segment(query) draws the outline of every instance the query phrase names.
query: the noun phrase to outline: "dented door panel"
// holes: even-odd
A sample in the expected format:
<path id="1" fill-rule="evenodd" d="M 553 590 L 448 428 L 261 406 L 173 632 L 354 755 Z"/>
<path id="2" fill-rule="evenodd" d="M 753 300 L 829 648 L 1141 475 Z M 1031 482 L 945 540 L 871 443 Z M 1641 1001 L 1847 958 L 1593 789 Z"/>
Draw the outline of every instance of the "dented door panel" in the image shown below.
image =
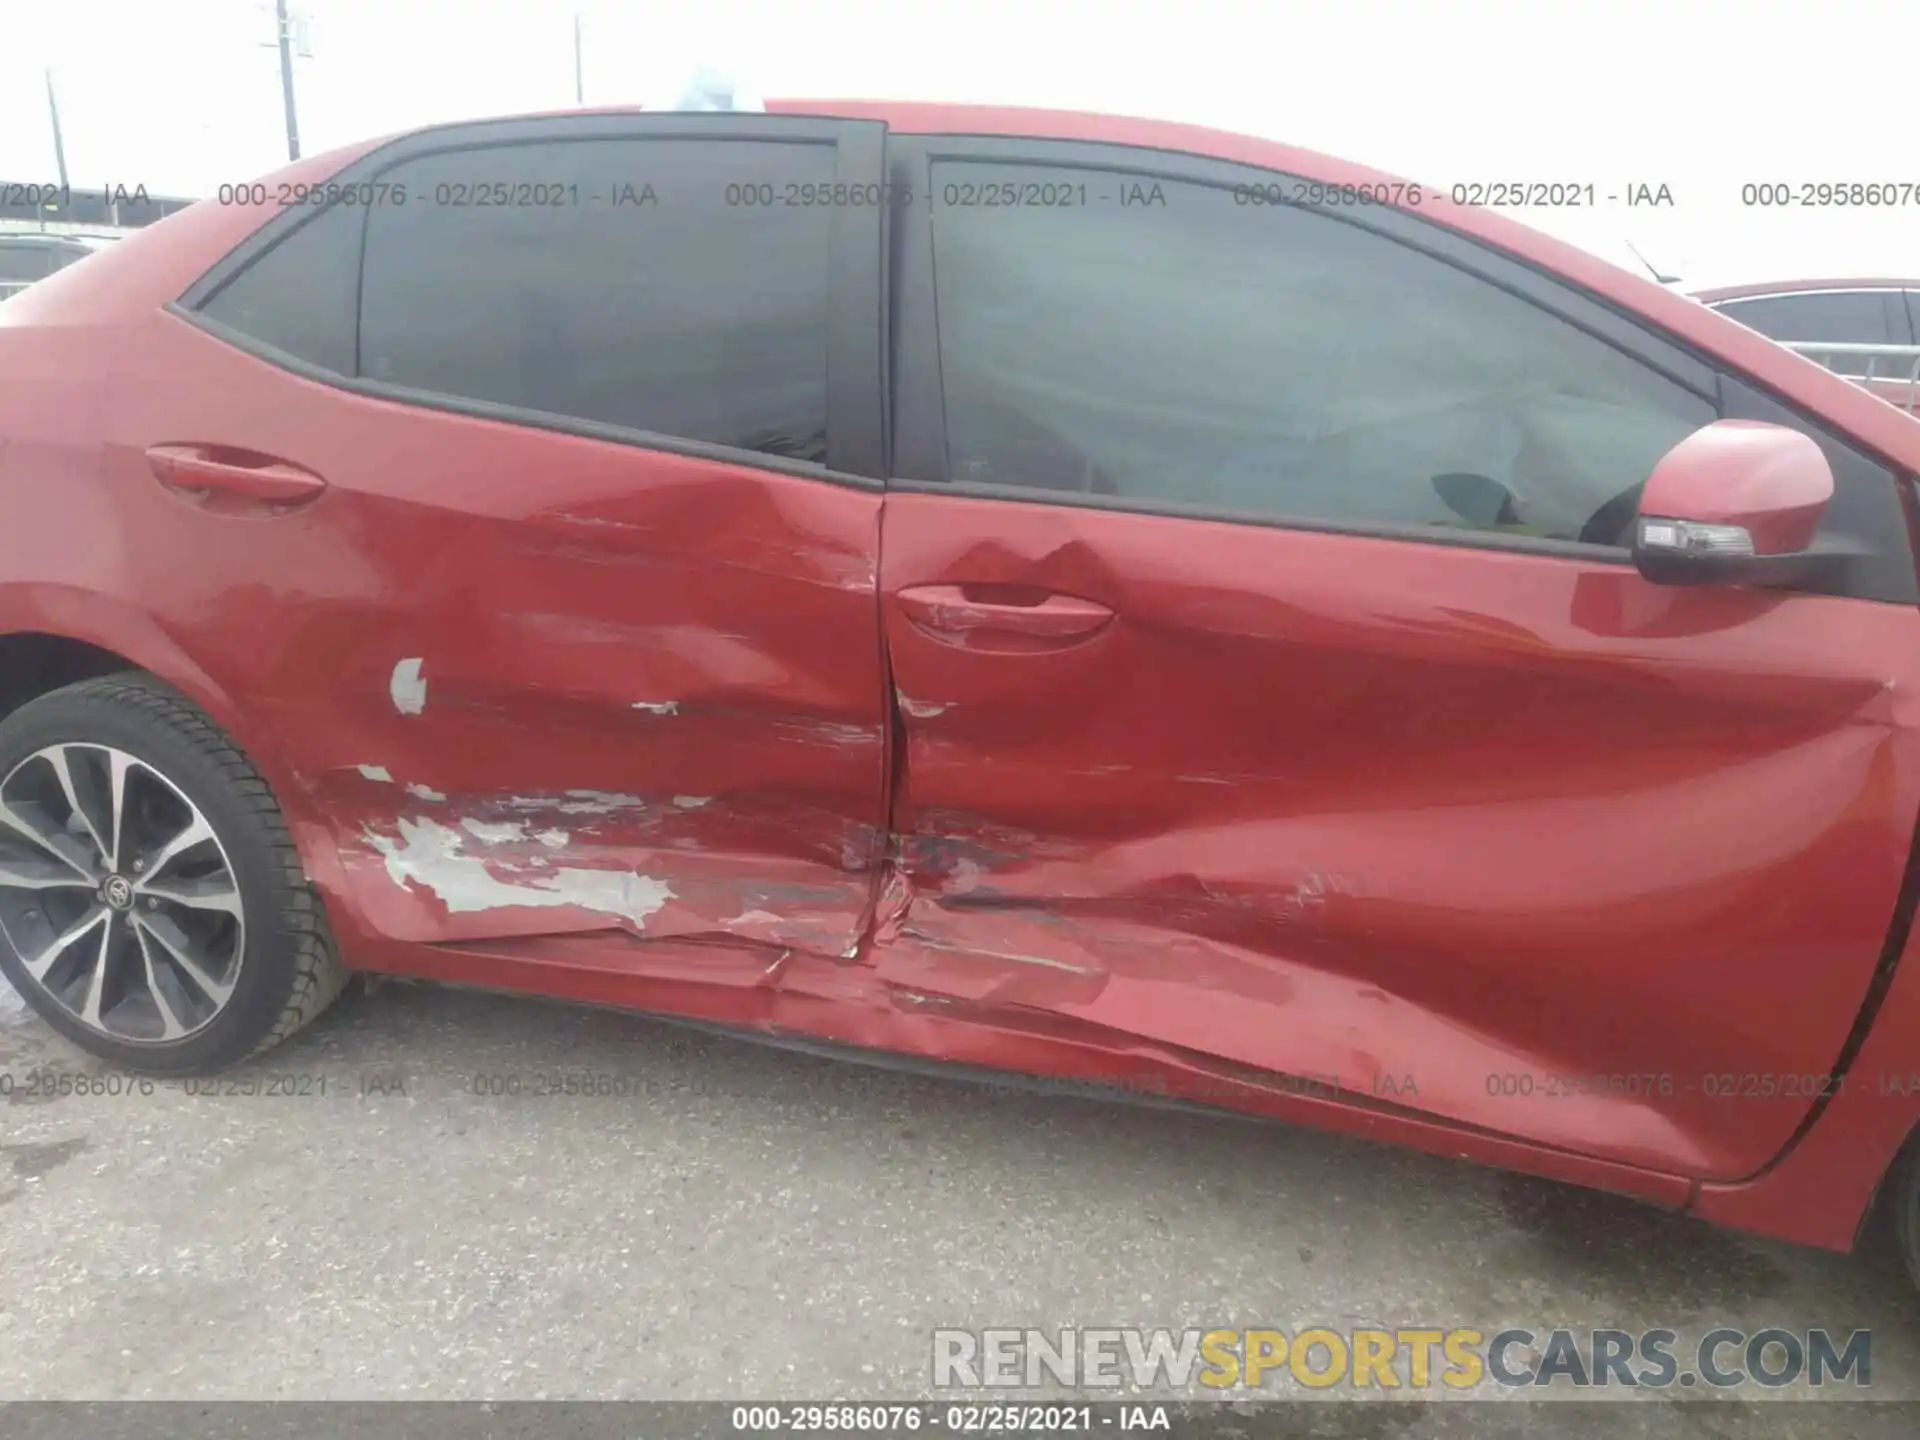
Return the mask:
<path id="1" fill-rule="evenodd" d="M 631 938 L 698 937 L 840 955 L 855 942 L 869 905 L 884 816 L 885 697 L 874 607 L 880 489 L 407 405 L 302 380 L 163 314 L 133 340 L 150 381 L 125 397 L 104 477 L 153 543 L 134 548 L 131 586 L 281 745 L 297 772 L 296 817 L 315 817 L 339 851 L 348 919 L 378 939 L 433 943 L 602 931 L 623 955 Z M 143 452 L 157 441 L 204 435 L 292 460 L 328 481 L 326 494 L 296 514 L 215 514 L 156 483 Z M 217 553 L 220 563 L 182 575 L 176 556 Z"/>
<path id="2" fill-rule="evenodd" d="M 1623 565 L 919 492 L 889 498 L 882 582 L 885 625 L 907 750 L 898 893 L 878 967 L 894 984 L 1003 1010 L 1052 1013 L 1554 1147 L 1694 1176 L 1744 1176 L 1776 1154 L 1813 1103 L 1852 1026 L 1880 958 L 1920 804 L 1914 701 L 1920 681 L 1920 616 L 1904 606 L 1753 591 L 1656 588 Z M 1112 610 L 1115 620 L 1086 641 L 1043 653 L 1006 653 L 927 633 L 898 596 L 924 585 L 1067 595 Z"/>

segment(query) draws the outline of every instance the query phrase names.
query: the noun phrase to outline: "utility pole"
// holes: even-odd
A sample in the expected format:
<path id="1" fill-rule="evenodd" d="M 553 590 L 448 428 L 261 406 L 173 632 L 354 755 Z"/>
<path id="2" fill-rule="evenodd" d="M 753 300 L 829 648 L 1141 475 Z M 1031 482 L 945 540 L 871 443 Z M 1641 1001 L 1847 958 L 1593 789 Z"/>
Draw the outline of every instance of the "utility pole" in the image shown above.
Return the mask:
<path id="1" fill-rule="evenodd" d="M 289 160 L 299 160 L 300 154 L 292 62 L 291 29 L 286 0 L 276 0 L 277 44 L 283 94 Z"/>
<path id="2" fill-rule="evenodd" d="M 582 42 L 581 16 L 576 12 L 573 20 L 574 36 L 574 47 L 576 104 L 584 105 Z"/>
<path id="3" fill-rule="evenodd" d="M 67 190 L 69 182 L 60 123 L 51 70 L 45 71 L 45 78 L 58 176 L 63 191 Z"/>

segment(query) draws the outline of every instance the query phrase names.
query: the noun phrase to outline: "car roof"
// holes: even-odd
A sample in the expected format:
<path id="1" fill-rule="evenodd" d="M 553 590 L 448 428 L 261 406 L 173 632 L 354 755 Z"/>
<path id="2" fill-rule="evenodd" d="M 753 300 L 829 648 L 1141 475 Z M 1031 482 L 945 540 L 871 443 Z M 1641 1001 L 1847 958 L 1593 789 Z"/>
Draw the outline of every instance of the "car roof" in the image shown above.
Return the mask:
<path id="1" fill-rule="evenodd" d="M 1708 288 L 1690 291 L 1694 298 L 1707 303 L 1736 299 L 1827 291 L 1876 290 L 1920 290 L 1920 279 L 1874 278 L 1840 278 L 1779 280 Z"/>
<path id="2" fill-rule="evenodd" d="M 77 236 L 36 231 L 11 231 L 0 229 L 0 243 L 36 245 L 52 248 L 88 248 L 85 240 Z"/>

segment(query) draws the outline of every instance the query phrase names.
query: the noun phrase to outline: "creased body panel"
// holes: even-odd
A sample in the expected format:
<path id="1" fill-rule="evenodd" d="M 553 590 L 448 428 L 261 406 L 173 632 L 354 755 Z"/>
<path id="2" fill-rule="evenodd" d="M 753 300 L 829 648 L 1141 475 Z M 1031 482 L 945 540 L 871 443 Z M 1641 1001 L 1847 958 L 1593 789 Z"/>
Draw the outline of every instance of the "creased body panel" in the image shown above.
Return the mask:
<path id="1" fill-rule="evenodd" d="M 832 483 L 372 399 L 290 376 L 168 315 L 137 336 L 144 382 L 125 397 L 105 463 L 114 503 L 143 534 L 127 583 L 288 753 L 298 781 L 290 806 L 323 824 L 341 852 L 347 910 L 371 935 L 423 943 L 608 929 L 648 938 L 701 935 L 840 954 L 854 943 L 868 906 L 881 832 L 886 734 L 873 593 L 880 496 Z M 298 463 L 330 484 L 319 500 L 294 514 L 214 514 L 154 482 L 144 447 L 209 436 Z"/>
<path id="2" fill-rule="evenodd" d="M 1699 1186 L 1692 1202 L 1693 1212 L 1714 1223 L 1751 1230 L 1777 1238 L 1844 1251 L 1853 1248 L 1883 1178 L 1920 1119 L 1920 933 L 1910 932 L 1872 1026 L 1846 1075 L 1834 1085 L 1830 1100 L 1810 1129 L 1773 1165 L 1751 1180 Z"/>
<path id="3" fill-rule="evenodd" d="M 882 585 L 888 639 L 908 740 L 902 865 L 907 879 L 879 965 L 898 984 L 996 1005 L 1050 1011 L 1551 1145 L 1699 1177 L 1747 1175 L 1773 1157 L 1810 1107 L 1860 1008 L 1887 932 L 1920 799 L 1911 721 L 1920 678 L 1920 617 L 1899 606 L 1747 591 L 1662 589 L 1613 564 L 1050 506 L 913 494 L 889 500 Z M 1043 654 L 990 653 L 930 637 L 894 601 L 899 589 L 933 584 L 1020 585 L 1110 607 L 1116 621 L 1086 643 Z"/>

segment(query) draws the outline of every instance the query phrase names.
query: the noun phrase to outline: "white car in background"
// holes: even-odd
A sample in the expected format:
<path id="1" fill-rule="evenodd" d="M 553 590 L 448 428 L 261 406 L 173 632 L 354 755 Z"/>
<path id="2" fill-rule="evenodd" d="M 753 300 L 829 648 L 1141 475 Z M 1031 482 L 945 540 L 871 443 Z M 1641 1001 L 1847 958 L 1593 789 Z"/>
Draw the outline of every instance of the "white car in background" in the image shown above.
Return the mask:
<path id="1" fill-rule="evenodd" d="M 1725 315 L 1804 354 L 1903 409 L 1920 414 L 1920 280 L 1874 279 L 1816 279 L 1778 281 L 1692 290 L 1693 298 Z"/>
<path id="2" fill-rule="evenodd" d="M 97 237 L 36 231 L 14 232 L 0 231 L 0 301 L 41 279 L 93 253 L 107 242 Z"/>

